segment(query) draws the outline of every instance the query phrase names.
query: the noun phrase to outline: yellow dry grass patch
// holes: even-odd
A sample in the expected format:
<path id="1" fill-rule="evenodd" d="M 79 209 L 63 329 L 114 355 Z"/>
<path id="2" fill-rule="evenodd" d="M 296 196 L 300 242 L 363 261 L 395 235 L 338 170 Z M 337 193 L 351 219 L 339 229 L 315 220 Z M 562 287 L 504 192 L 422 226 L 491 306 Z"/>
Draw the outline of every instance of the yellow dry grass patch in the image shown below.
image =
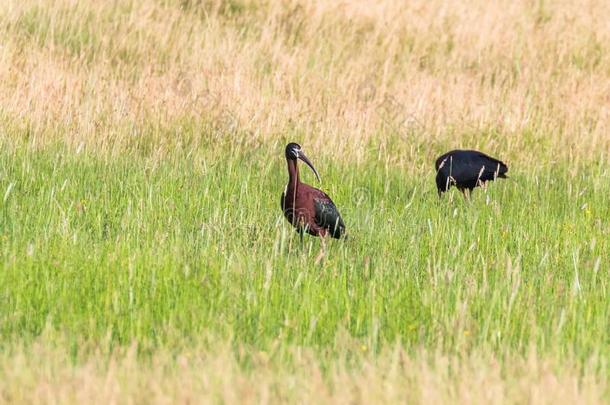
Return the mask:
<path id="1" fill-rule="evenodd" d="M 282 362 L 263 352 L 246 352 L 250 359 L 250 367 L 243 368 L 230 348 L 175 354 L 160 351 L 152 358 L 140 359 L 135 346 L 117 352 L 90 356 L 86 362 L 74 364 L 67 351 L 39 343 L 25 352 L 17 350 L 0 356 L 0 403 L 258 403 L 344 403 L 365 404 L 410 402 L 431 404 L 452 403 L 546 403 L 551 404 L 602 403 L 607 382 L 592 370 L 582 370 L 554 364 L 532 353 L 527 357 L 500 360 L 488 355 L 469 354 L 461 358 L 426 352 L 409 354 L 398 345 L 374 356 L 352 353 L 334 362 L 330 370 L 323 370 L 311 351 L 296 347 L 283 354 L 291 360 Z"/>
<path id="2" fill-rule="evenodd" d="M 5 120 L 27 129 L 36 142 L 59 140 L 117 151 L 126 150 L 150 127 L 156 144 L 181 142 L 180 125 L 190 121 L 198 129 L 193 146 L 211 138 L 210 128 L 221 129 L 216 138 L 233 137 L 242 142 L 259 144 L 292 136 L 314 148 L 353 151 L 352 158 L 364 157 L 367 145 L 383 146 L 392 139 L 403 140 L 401 148 L 412 153 L 415 145 L 437 143 L 443 146 L 479 146 L 502 151 L 525 161 L 532 155 L 595 157 L 609 150 L 610 60 L 610 28 L 607 23 L 610 7 L 607 2 L 457 1 L 369 2 L 361 1 L 281 2 L 221 1 L 6 1 L 0 7 L 0 102 Z M 23 132 L 10 131 L 13 137 L 23 137 Z"/>

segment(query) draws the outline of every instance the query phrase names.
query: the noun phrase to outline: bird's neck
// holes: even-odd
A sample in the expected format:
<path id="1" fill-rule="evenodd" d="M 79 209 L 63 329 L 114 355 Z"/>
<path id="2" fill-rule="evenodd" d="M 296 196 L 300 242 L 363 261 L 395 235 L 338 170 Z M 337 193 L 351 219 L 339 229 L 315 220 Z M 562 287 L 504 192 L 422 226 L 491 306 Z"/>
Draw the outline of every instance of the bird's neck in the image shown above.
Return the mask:
<path id="1" fill-rule="evenodd" d="M 288 171 L 289 175 L 289 186 L 296 187 L 300 182 L 299 172 L 296 160 L 290 160 L 287 160 Z"/>

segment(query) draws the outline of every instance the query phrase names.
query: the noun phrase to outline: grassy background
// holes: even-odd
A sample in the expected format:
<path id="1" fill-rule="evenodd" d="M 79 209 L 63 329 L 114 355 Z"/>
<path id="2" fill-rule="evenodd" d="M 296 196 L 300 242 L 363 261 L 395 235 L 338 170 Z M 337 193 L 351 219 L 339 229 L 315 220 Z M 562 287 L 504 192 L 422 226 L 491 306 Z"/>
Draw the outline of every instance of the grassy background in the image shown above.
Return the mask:
<path id="1" fill-rule="evenodd" d="M 346 3 L 153 1 L 104 3 L 64 1 L 7 2 L 0 6 L 0 325 L 0 401 L 206 401 L 447 402 L 597 402 L 608 398 L 610 189 L 608 180 L 610 68 L 606 3 L 458 2 Z M 330 242 L 326 256 L 316 264 L 320 241 L 308 237 L 303 244 L 281 215 L 279 198 L 287 179 L 282 149 L 287 141 L 300 142 L 322 175 L 322 188 L 332 196 L 346 222 L 350 239 Z M 510 179 L 476 192 L 470 203 L 455 192 L 438 201 L 434 184 L 433 159 L 453 147 L 480 148 L 508 162 Z M 303 170 L 305 181 L 315 184 L 312 174 Z"/>

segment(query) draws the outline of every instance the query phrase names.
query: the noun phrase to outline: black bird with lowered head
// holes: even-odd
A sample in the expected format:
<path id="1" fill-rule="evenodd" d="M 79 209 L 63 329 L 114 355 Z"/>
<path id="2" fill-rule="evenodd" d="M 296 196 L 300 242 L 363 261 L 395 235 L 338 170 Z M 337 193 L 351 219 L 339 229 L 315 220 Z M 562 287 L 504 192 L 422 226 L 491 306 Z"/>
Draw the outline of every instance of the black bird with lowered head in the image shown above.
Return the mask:
<path id="1" fill-rule="evenodd" d="M 320 177 L 310 160 L 305 155 L 300 145 L 295 143 L 289 143 L 285 149 L 285 156 L 287 164 L 289 179 L 287 186 L 281 196 L 281 205 L 284 216 L 300 233 L 306 232 L 311 235 L 323 237 L 328 235 L 338 239 L 345 233 L 345 225 L 335 205 L 328 195 L 320 190 L 301 182 L 297 162 L 298 158 L 310 167 L 319 182 Z"/>
<path id="2" fill-rule="evenodd" d="M 454 150 L 440 156 L 435 163 L 436 173 L 436 182 L 439 198 L 443 192 L 448 191 L 451 186 L 456 186 L 466 197 L 466 190 L 470 193 L 476 187 L 484 184 L 488 181 L 492 181 L 498 178 L 507 178 L 506 174 L 508 170 L 508 166 L 500 160 L 491 157 L 481 152 L 473 150 Z"/>

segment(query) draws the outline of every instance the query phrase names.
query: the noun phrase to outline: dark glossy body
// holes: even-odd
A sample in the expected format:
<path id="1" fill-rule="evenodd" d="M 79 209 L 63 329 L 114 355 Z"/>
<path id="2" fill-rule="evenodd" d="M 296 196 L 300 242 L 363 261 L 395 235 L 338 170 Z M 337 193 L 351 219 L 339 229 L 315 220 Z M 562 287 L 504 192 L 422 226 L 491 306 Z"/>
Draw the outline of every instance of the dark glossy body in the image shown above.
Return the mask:
<path id="1" fill-rule="evenodd" d="M 506 178 L 508 168 L 506 164 L 481 152 L 470 150 L 454 150 L 439 157 L 434 164 L 437 172 L 436 179 L 437 188 L 440 196 L 442 192 L 446 191 L 454 184 L 462 193 L 466 190 L 472 191 L 476 187 L 488 181 L 492 181 L 498 178 Z"/>
<path id="2" fill-rule="evenodd" d="M 311 235 L 323 237 L 328 235 L 338 239 L 345 233 L 345 225 L 335 205 L 328 195 L 320 190 L 303 183 L 300 180 L 298 167 L 296 158 L 289 154 L 287 146 L 286 156 L 289 175 L 289 181 L 284 192 L 281 197 L 281 205 L 284 215 L 291 224 L 301 233 L 306 232 Z"/>

